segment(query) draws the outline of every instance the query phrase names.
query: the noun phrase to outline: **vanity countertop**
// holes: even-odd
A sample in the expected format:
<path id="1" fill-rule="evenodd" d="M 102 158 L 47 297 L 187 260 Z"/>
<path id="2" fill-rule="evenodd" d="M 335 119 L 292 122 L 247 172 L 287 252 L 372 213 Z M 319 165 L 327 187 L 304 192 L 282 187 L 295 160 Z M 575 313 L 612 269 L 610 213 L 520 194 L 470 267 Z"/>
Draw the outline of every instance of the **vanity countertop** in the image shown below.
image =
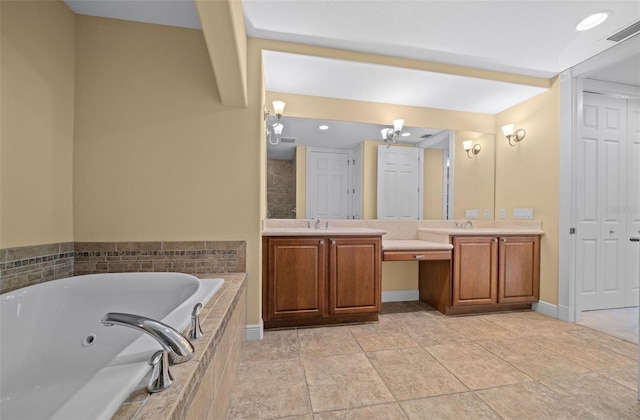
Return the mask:
<path id="1" fill-rule="evenodd" d="M 271 227 L 262 229 L 262 235 L 265 236 L 380 236 L 386 233 L 384 230 L 361 227 L 345 227 L 323 228 L 289 227 Z"/>
<path id="2" fill-rule="evenodd" d="M 449 250 L 453 248 L 452 244 L 441 242 L 434 242 L 422 240 L 388 240 L 382 239 L 382 245 L 383 251 L 418 250 Z"/>
<path id="3" fill-rule="evenodd" d="M 498 236 L 505 235 L 543 235 L 544 231 L 540 229 L 514 228 L 512 227 L 487 227 L 475 228 L 462 229 L 464 228 L 419 228 L 418 231 L 419 235 L 422 232 L 427 233 L 444 234 L 450 236 L 475 236 L 494 235 Z"/>

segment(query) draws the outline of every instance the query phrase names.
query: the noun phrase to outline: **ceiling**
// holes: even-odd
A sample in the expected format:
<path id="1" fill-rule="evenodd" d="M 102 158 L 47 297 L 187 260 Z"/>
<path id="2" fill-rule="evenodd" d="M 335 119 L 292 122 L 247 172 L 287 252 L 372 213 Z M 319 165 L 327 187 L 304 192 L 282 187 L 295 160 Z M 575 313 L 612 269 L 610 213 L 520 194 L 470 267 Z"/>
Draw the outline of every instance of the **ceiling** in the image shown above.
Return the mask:
<path id="1" fill-rule="evenodd" d="M 613 1 L 583 0 L 556 1 L 541 0 L 242 0 L 247 36 L 278 40 L 509 73 L 548 79 L 617 44 L 605 39 L 640 19 L 640 0 Z M 367 63 L 270 51 L 264 51 L 265 88 L 269 91 L 494 114 L 545 91 L 541 87 Z M 191 28 L 201 28 L 194 0 L 64 0 L 75 13 Z M 593 78 L 640 86 L 640 53 L 624 62 L 599 71 Z M 579 33 L 574 27 L 584 17 L 602 10 L 609 11 L 609 17 L 601 26 Z"/>

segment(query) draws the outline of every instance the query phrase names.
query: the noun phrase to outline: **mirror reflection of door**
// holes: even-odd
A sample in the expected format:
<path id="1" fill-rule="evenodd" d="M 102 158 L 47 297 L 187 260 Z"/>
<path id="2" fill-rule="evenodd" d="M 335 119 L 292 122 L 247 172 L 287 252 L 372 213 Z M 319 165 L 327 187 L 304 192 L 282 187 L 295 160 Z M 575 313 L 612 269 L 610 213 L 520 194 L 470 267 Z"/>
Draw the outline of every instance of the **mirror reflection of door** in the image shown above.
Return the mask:
<path id="1" fill-rule="evenodd" d="M 422 218 L 422 192 L 423 166 L 420 157 L 422 149 L 411 147 L 384 146 L 380 145 L 378 149 L 378 164 L 377 197 L 378 201 L 377 212 L 378 219 L 385 220 L 398 219 L 417 220 Z"/>
<path id="2" fill-rule="evenodd" d="M 307 151 L 307 203 L 306 207 L 307 211 L 306 218 L 311 219 L 343 219 L 352 218 L 351 209 L 351 197 L 352 193 L 351 180 L 349 168 L 352 160 L 352 154 L 350 150 L 313 148 L 309 147 Z"/>

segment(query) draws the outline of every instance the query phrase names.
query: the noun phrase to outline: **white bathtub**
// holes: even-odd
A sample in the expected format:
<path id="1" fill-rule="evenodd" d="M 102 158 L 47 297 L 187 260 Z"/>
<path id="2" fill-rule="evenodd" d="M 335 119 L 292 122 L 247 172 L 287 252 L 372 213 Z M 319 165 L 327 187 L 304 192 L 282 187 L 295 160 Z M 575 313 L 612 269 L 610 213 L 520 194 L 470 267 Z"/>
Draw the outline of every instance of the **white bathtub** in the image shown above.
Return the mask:
<path id="1" fill-rule="evenodd" d="M 106 327 L 101 324 L 101 318 L 107 311 L 137 314 L 161 321 L 181 331 L 189 326 L 191 310 L 196 303 L 206 304 L 221 286 L 224 279 L 200 280 L 192 276 L 179 273 L 119 273 L 78 276 L 35 285 L 0 295 L 0 416 L 3 420 L 24 419 L 61 419 L 70 420 L 110 418 L 122 403 L 149 371 L 148 358 L 161 347 L 154 339 L 133 329 L 120 326 Z"/>

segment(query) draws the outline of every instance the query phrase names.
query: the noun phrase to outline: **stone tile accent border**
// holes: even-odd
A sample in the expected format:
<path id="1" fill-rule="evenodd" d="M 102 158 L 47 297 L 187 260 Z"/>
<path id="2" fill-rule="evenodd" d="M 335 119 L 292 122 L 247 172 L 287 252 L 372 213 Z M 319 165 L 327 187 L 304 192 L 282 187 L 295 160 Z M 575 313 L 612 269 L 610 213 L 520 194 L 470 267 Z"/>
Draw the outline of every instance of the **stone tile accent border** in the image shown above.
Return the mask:
<path id="1" fill-rule="evenodd" d="M 204 273 L 223 273 L 246 272 L 246 243 L 242 241 L 198 241 L 164 242 L 75 242 L 75 275 L 98 273 L 129 272 L 180 272 L 198 276 Z"/>
<path id="2" fill-rule="evenodd" d="M 6 292 L 39 283 L 72 276 L 74 272 L 74 242 L 64 242 L 31 246 L 0 249 L 0 293 Z"/>
<path id="3" fill-rule="evenodd" d="M 69 242 L 0 249 L 0 294 L 20 288 L 47 281 L 84 274 L 123 272 L 157 272 L 162 271 L 181 272 L 198 276 L 204 273 L 231 273 L 246 272 L 246 241 L 195 241 L 165 242 Z"/>

